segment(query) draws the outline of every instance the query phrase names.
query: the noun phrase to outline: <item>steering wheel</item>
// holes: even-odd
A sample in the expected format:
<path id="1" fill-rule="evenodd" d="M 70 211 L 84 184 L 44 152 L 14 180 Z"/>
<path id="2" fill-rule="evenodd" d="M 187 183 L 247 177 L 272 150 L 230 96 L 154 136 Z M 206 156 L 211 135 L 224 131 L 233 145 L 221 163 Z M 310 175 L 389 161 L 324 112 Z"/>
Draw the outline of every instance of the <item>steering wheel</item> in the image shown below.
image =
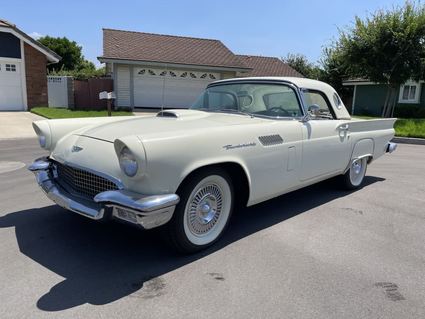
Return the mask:
<path id="1" fill-rule="evenodd" d="M 268 108 L 267 111 L 269 111 L 277 113 L 277 112 L 282 113 L 287 116 L 291 116 L 292 115 L 289 111 L 285 110 L 282 106 L 273 106 L 275 107 Z"/>

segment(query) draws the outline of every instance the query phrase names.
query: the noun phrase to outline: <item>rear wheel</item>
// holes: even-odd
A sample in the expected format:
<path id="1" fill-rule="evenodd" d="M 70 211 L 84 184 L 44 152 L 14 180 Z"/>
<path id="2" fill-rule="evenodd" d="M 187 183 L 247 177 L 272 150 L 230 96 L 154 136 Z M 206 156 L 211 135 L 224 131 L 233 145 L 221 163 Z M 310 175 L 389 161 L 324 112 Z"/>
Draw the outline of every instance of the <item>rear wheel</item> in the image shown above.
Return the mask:
<path id="1" fill-rule="evenodd" d="M 218 240 L 223 233 L 229 221 L 233 209 L 234 199 L 233 187 L 229 176 L 224 170 L 218 169 L 206 169 L 193 176 L 183 185 L 179 191 L 180 201 L 176 208 L 172 219 L 168 225 L 168 231 L 171 238 L 171 243 L 180 251 L 186 253 L 192 253 L 203 249 L 211 245 Z"/>
<path id="2" fill-rule="evenodd" d="M 366 157 L 358 159 L 354 160 L 353 160 L 347 172 L 343 175 L 342 176 L 342 182 L 344 187 L 349 190 L 353 190 L 359 188 L 362 184 L 366 173 L 367 167 L 367 159 Z"/>

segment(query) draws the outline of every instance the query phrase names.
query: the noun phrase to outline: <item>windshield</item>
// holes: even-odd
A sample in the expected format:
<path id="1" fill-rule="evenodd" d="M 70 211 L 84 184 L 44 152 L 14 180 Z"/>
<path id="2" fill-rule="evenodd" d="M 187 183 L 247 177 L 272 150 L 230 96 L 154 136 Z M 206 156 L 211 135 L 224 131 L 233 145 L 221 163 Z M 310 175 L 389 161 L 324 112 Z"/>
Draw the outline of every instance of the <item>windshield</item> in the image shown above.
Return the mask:
<path id="1" fill-rule="evenodd" d="M 213 112 L 227 112 L 272 117 L 301 117 L 303 116 L 297 96 L 293 88 L 284 84 L 248 83 L 239 83 L 235 84 L 229 84 L 215 85 L 206 89 L 192 106 L 191 109 L 195 109 Z"/>

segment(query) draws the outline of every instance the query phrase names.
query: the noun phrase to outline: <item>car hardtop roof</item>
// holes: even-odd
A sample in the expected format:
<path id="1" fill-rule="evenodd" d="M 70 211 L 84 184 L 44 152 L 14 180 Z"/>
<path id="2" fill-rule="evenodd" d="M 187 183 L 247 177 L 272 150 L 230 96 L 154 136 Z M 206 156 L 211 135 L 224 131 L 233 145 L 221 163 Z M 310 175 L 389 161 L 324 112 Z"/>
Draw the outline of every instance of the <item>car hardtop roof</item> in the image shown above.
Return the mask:
<path id="1" fill-rule="evenodd" d="M 296 77 L 286 77 L 268 76 L 266 77 L 247 77 L 227 79 L 216 81 L 209 84 L 211 85 L 222 84 L 243 81 L 278 81 L 287 82 L 291 83 L 300 88 L 315 89 L 322 91 L 335 90 L 331 86 L 323 82 L 316 80 L 306 78 Z"/>

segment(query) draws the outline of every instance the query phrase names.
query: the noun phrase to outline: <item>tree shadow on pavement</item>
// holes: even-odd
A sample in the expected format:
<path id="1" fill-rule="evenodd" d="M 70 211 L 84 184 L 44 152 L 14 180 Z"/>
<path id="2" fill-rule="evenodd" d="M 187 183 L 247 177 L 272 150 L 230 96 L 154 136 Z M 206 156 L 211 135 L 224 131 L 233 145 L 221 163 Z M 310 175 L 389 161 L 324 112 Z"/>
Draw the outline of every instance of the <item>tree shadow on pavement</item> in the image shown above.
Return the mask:
<path id="1" fill-rule="evenodd" d="M 66 211 L 56 205 L 10 213 L 0 218 L 0 228 L 15 227 L 17 241 L 21 252 L 36 262 L 65 279 L 54 286 L 37 301 L 38 308 L 45 311 L 60 311 L 87 303 L 97 305 L 103 305 L 135 293 L 137 297 L 148 298 L 160 294 L 161 283 L 151 283 L 155 278 L 206 256 L 238 240 L 335 199 L 343 197 L 351 192 L 336 191 L 332 181 L 327 181 L 287 194 L 261 204 L 245 209 L 234 214 L 231 224 L 223 238 L 214 246 L 198 254 L 187 256 L 179 255 L 163 243 L 160 231 L 145 231 L 119 223 L 99 223 Z M 385 179 L 369 176 L 365 180 L 365 187 Z M 138 292 L 145 285 L 149 285 L 149 291 L 144 295 Z"/>

